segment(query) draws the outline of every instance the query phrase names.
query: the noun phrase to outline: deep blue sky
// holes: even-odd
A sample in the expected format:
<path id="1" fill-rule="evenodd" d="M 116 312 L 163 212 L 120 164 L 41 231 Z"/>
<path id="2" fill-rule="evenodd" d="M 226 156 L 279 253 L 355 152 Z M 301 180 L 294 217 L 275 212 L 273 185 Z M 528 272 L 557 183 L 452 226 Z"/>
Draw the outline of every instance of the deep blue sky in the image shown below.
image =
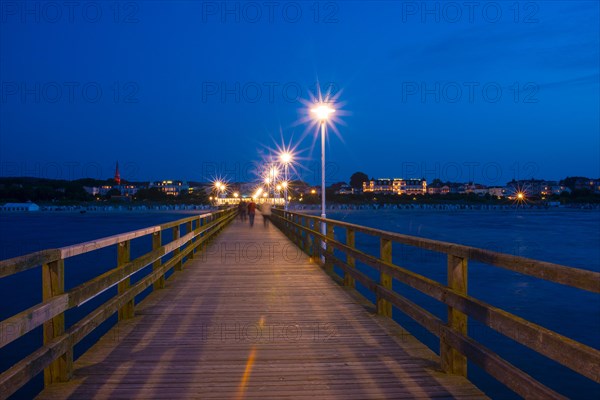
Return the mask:
<path id="1" fill-rule="evenodd" d="M 205 180 L 216 171 L 231 180 L 250 179 L 247 166 L 259 158 L 259 152 L 293 136 L 305 156 L 303 178 L 315 183 L 319 176 L 313 170 L 320 151 L 312 146 L 316 136 L 297 123 L 305 106 L 296 97 L 307 99 L 317 80 L 343 90 L 339 97 L 347 112 L 338 128 L 342 137 L 330 136 L 327 157 L 332 164 L 328 182 L 346 180 L 359 169 L 374 177 L 426 177 L 497 184 L 515 177 L 556 179 L 569 175 L 600 176 L 599 77 L 599 2 L 553 1 L 521 2 L 516 10 L 513 1 L 482 2 L 473 10 L 459 2 L 344 1 L 334 2 L 279 2 L 272 9 L 269 2 L 228 2 L 234 13 L 223 13 L 223 2 L 179 1 L 122 2 L 117 14 L 113 2 L 85 2 L 71 10 L 62 3 L 30 2 L 28 14 L 23 2 L 0 2 L 0 175 L 29 175 L 58 178 L 111 177 L 115 160 L 120 160 L 123 178 L 135 180 L 168 179 Z M 95 102 L 97 87 L 103 92 Z"/>

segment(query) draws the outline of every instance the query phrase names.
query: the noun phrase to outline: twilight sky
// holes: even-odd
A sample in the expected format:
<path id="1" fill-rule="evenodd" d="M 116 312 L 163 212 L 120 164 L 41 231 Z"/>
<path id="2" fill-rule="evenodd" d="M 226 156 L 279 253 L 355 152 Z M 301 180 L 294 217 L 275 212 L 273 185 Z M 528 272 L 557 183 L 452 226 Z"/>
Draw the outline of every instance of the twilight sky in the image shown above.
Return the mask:
<path id="1" fill-rule="evenodd" d="M 317 163 L 320 152 L 314 130 L 300 121 L 318 81 L 323 89 L 333 88 L 343 106 L 339 135 L 328 136 L 328 183 L 347 180 L 358 169 L 373 177 L 435 178 L 457 181 L 473 180 L 489 185 L 502 184 L 513 178 L 557 178 L 578 175 L 600 177 L 599 3 L 595 1 L 477 2 L 326 1 L 235 2 L 151 0 L 126 2 L 81 2 L 75 7 L 59 2 L 2 1 L 0 7 L 0 176 L 25 175 L 66 179 L 111 177 L 118 159 L 122 177 L 131 180 L 185 179 L 206 181 L 216 174 L 233 181 L 254 179 L 249 169 L 271 147 L 290 141 L 302 151 L 301 177 L 313 183 L 319 179 Z"/>

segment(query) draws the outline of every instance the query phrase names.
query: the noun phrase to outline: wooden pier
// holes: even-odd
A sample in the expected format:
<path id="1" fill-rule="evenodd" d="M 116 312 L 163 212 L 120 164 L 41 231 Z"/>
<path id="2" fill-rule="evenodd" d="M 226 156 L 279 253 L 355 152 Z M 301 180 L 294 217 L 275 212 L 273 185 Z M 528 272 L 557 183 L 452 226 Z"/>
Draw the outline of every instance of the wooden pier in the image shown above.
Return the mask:
<path id="1" fill-rule="evenodd" d="M 0 323 L 3 332 L 13 333 L 1 335 L 0 347 L 44 324 L 44 346 L 0 375 L 0 397 L 5 399 L 43 370 L 46 386 L 39 399 L 140 398 L 330 398 L 349 399 L 486 398 L 466 377 L 466 359 L 471 359 L 516 392 L 527 398 L 562 398 L 558 394 L 467 337 L 467 316 L 485 320 L 486 325 L 599 382 L 600 352 L 467 296 L 467 259 L 519 268 L 535 276 L 545 272 L 544 278 L 599 293 L 600 274 L 544 263 L 536 264 L 517 257 L 396 234 L 301 214 L 274 211 L 272 224 L 265 227 L 259 215 L 253 229 L 237 219 L 233 208 L 66 248 L 45 251 L 0 262 L 0 277 L 42 265 L 45 301 Z M 448 254 L 449 283 L 445 286 L 391 264 L 391 244 L 394 240 Z M 64 258 L 114 245 L 118 248 L 117 268 L 64 293 Z M 391 290 L 391 279 L 400 280 L 448 304 L 448 322 L 441 321 Z M 389 318 L 393 308 L 402 311 L 440 337 L 441 356 L 434 353 Z M 64 311 L 79 305 L 116 284 L 120 293 L 73 326 L 64 327 Z M 73 361 L 73 346 L 114 313 L 119 313 L 119 323 L 78 359 Z M 380 255 L 370 256 L 354 248 L 355 232 L 372 234 L 381 238 Z M 130 240 L 146 235 L 153 235 L 153 251 L 130 261 Z M 368 303 L 353 287 L 357 279 L 378 295 L 376 304 Z M 357 261 L 380 270 L 380 281 L 372 281 L 353 267 Z M 153 268 L 151 273 L 134 284 L 129 282 L 131 274 L 144 268 Z M 134 304 L 134 297 L 150 285 L 155 289 L 142 303 Z M 173 230 L 173 241 L 163 244 L 160 232 Z M 334 230 L 346 229 L 344 244 L 335 239 Z M 331 270 L 334 264 L 346 271 L 339 281 Z M 347 254 L 344 260 L 334 255 L 334 248 Z M 167 280 L 164 274 L 172 268 L 176 272 Z"/>

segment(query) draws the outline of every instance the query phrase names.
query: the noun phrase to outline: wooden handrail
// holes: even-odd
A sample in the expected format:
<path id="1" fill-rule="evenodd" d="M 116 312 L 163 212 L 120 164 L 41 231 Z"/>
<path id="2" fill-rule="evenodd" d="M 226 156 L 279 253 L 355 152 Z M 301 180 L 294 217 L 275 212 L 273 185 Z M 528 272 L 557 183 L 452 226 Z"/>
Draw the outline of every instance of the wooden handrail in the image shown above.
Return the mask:
<path id="1" fill-rule="evenodd" d="M 164 287 L 165 273 L 178 265 L 182 267 L 184 258 L 192 258 L 194 252 L 201 249 L 237 215 L 237 208 L 230 208 L 210 213 L 202 214 L 155 226 L 62 248 L 46 250 L 6 260 L 0 261 L 0 278 L 40 266 L 43 270 L 43 285 L 44 297 L 42 302 L 0 322 L 0 348 L 24 335 L 39 326 L 44 325 L 44 345 L 0 374 L 0 400 L 8 397 L 43 370 L 45 385 L 70 379 L 73 359 L 73 346 L 117 311 L 121 320 L 133 316 L 135 296 L 151 285 L 157 290 Z M 64 293 L 64 259 L 114 245 L 118 246 L 118 258 L 116 267 Z M 79 306 L 116 285 L 120 286 L 118 294 L 100 306 L 69 328 L 65 329 L 64 312 L 71 308 Z M 129 259 L 131 239 L 152 235 L 153 250 L 133 260 Z M 161 231 L 168 229 L 178 229 L 182 224 L 186 224 L 186 235 L 174 238 L 170 243 L 161 244 Z M 129 285 L 129 276 L 151 265 L 152 271 L 133 285 Z M 166 263 L 161 262 L 161 258 L 170 253 L 174 254 Z"/>
<path id="2" fill-rule="evenodd" d="M 0 278 L 4 277 L 36 267 L 43 264 L 47 264 L 51 262 L 59 260 L 61 256 L 61 249 L 48 249 L 9 259 L 0 261 Z"/>
<path id="3" fill-rule="evenodd" d="M 221 210 L 216 212 L 202 214 L 163 224 L 125 233 L 55 249 L 48 249 L 0 261 L 0 278 L 30 269 L 40 265 L 75 256 L 137 238 L 184 224 L 213 215 L 219 215 L 225 211 Z"/>
<path id="4" fill-rule="evenodd" d="M 485 250 L 472 247 L 398 234 L 319 217 L 273 209 L 274 223 L 317 261 L 322 256 L 325 260 L 324 268 L 336 264 L 344 273 L 343 281 L 346 286 L 354 286 L 354 280 L 359 282 L 376 295 L 378 313 L 385 316 L 392 316 L 387 308 L 390 303 L 413 319 L 429 331 L 440 338 L 440 355 L 442 368 L 447 372 L 466 376 L 467 359 L 473 361 L 507 387 L 524 397 L 564 398 L 474 340 L 467 335 L 467 317 L 472 317 L 507 337 L 512 339 L 600 384 L 600 351 L 486 303 L 467 294 L 467 260 L 474 260 L 600 294 L 600 273 L 588 271 Z M 446 254 L 448 258 L 448 284 L 443 284 L 392 263 L 390 241 Z M 448 319 L 446 323 L 391 289 L 391 278 L 409 286 L 448 306 Z M 380 238 L 380 255 L 370 255 L 355 248 L 355 231 Z M 354 262 L 360 262 L 378 271 L 380 275 L 378 282 L 357 270 Z M 346 244 L 336 240 L 333 234 L 333 228 L 346 229 Z M 345 254 L 346 261 L 334 255 L 334 249 Z M 327 224 L 326 234 L 322 233 L 321 224 Z M 323 241 L 327 244 L 324 249 L 319 243 Z"/>
<path id="5" fill-rule="evenodd" d="M 299 214 L 303 217 L 319 222 L 326 222 L 345 229 L 349 229 L 398 243 L 431 251 L 442 253 L 480 262 L 538 278 L 595 293 L 600 293 L 600 273 L 592 271 L 570 267 L 548 262 L 463 245 L 396 233 L 335 220 L 327 219 L 306 214 Z M 274 209 L 276 216 L 281 217 L 282 210 Z M 296 214 L 291 212 L 285 212 L 291 215 Z"/>

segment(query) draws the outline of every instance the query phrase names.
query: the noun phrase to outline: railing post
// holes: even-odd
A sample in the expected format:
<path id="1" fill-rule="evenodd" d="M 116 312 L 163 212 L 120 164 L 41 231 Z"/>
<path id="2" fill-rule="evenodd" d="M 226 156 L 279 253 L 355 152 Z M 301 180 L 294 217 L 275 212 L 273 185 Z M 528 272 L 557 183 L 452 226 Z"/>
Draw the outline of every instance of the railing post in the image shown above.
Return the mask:
<path id="1" fill-rule="evenodd" d="M 289 229 L 289 222 L 288 220 L 289 216 L 289 212 L 285 211 L 282 211 L 283 222 L 282 226 L 284 234 L 286 234 L 288 229 Z"/>
<path id="2" fill-rule="evenodd" d="M 324 256 L 323 252 L 324 252 L 325 243 L 324 238 L 323 240 L 321 236 L 315 236 L 316 247 L 315 248 L 315 257 L 319 257 L 317 258 L 322 262 L 320 263 L 324 263 Z M 324 226 L 324 222 L 320 220 L 316 220 L 315 223 L 315 229 L 316 231 L 318 227 L 318 231 L 322 236 L 325 232 L 323 230 Z"/>
<path id="3" fill-rule="evenodd" d="M 130 262 L 130 241 L 126 240 L 117 244 L 117 262 L 118 268 Z M 118 321 L 133 318 L 134 314 L 134 299 L 132 299 L 125 304 L 119 309 L 118 314 Z M 121 294 L 127 291 L 130 287 L 130 277 L 128 277 L 122 281 L 118 285 L 118 293 Z"/>
<path id="4" fill-rule="evenodd" d="M 207 236 L 207 238 L 205 242 L 204 243 L 204 248 L 205 250 L 208 245 L 208 241 L 209 243 L 211 239 L 211 234 L 210 230 L 206 232 L 205 231 L 204 236 Z M 212 214 L 211 214 L 205 218 L 204 224 L 206 225 L 210 225 L 212 222 Z"/>
<path id="5" fill-rule="evenodd" d="M 158 231 L 153 233 L 152 238 L 152 247 L 154 251 L 162 246 L 162 232 Z M 165 276 L 163 273 L 153 285 L 153 290 L 161 289 L 165 287 Z M 157 270 L 161 267 L 162 263 L 161 259 L 159 259 L 153 263 L 152 267 L 153 271 Z"/>
<path id="6" fill-rule="evenodd" d="M 186 225 L 186 234 L 193 232 L 193 221 L 188 221 Z M 192 237 L 188 243 L 188 244 L 186 247 L 186 249 L 193 246 L 194 239 Z M 194 257 L 194 250 L 192 250 L 192 251 L 188 253 L 187 258 L 189 259 L 193 259 Z"/>
<path id="7" fill-rule="evenodd" d="M 308 237 L 307 233 L 304 229 L 300 228 L 301 242 L 301 247 L 302 251 L 306 253 L 308 252 L 307 245 L 307 237 Z M 306 226 L 306 218 L 307 217 L 303 216 L 299 219 L 299 223 L 302 227 Z"/>
<path id="8" fill-rule="evenodd" d="M 300 235 L 301 229 L 296 225 L 293 226 L 294 234 L 294 240 L 297 246 L 301 247 L 301 239 Z M 300 219 L 299 218 L 299 214 L 298 216 L 297 214 L 293 216 L 293 222 L 297 224 L 299 224 Z"/>
<path id="9" fill-rule="evenodd" d="M 380 238 L 380 259 L 385 262 L 390 263 L 392 262 L 392 242 L 388 239 Z M 392 317 L 392 304 L 388 301 L 382 298 L 378 294 L 377 299 L 377 306 L 378 314 L 388 317 Z M 387 274 L 380 272 L 380 285 L 387 289 L 392 289 L 392 278 Z"/>
<path id="10" fill-rule="evenodd" d="M 348 228 L 346 228 L 346 245 L 354 250 L 355 247 L 355 230 Z M 355 287 L 355 280 L 347 271 L 344 275 L 344 286 L 351 287 Z M 351 255 L 347 253 L 346 256 L 346 262 L 350 268 L 355 268 L 355 259 Z"/>
<path id="11" fill-rule="evenodd" d="M 196 221 L 196 230 L 200 231 L 202 223 L 201 224 L 202 218 L 198 217 L 198 218 Z M 201 249 L 198 248 L 198 245 L 195 245 L 194 248 L 193 252 L 194 254 L 201 250 Z M 196 237 L 195 242 L 198 242 L 200 239 L 200 235 Z"/>
<path id="12" fill-rule="evenodd" d="M 310 257 L 314 257 L 315 256 L 314 247 L 314 235 L 311 233 L 307 233 L 307 251 Z M 305 225 L 309 230 L 313 230 L 313 226 L 311 226 L 311 224 L 313 220 L 312 218 L 306 217 L 306 225 Z"/>
<path id="13" fill-rule="evenodd" d="M 50 298 L 64 293 L 64 260 L 61 259 L 42 265 L 42 290 L 43 300 L 51 299 Z M 44 384 L 47 386 L 53 383 L 68 381 L 71 377 L 73 368 L 73 347 L 69 346 L 68 350 L 49 365 L 44 371 Z M 46 344 L 55 338 L 64 334 L 65 326 L 64 312 L 63 312 L 43 324 L 43 342 Z"/>
<path id="14" fill-rule="evenodd" d="M 334 227 L 332 223 L 331 222 L 326 224 L 326 238 L 332 241 L 334 240 Z M 325 259 L 325 270 L 329 273 L 333 273 L 333 262 L 329 261 L 327 257 Z M 331 244 L 327 244 L 325 250 L 328 256 L 329 255 L 333 255 L 334 250 L 332 245 Z"/>
<path id="15" fill-rule="evenodd" d="M 201 241 L 202 240 L 203 240 L 202 244 L 200 246 L 199 251 L 203 252 L 207 245 L 207 243 L 205 239 L 203 239 L 206 235 L 204 232 L 200 234 Z M 200 219 L 199 226 L 202 229 L 204 229 L 205 225 L 207 225 L 208 218 L 206 217 L 204 217 Z"/>
<path id="16" fill-rule="evenodd" d="M 448 373 L 467 376 L 467 358 L 447 343 L 442 335 L 440 342 L 440 351 L 441 365 L 443 370 Z M 467 259 L 448 254 L 448 287 L 462 294 L 467 294 Z M 466 336 L 467 334 L 467 316 L 452 307 L 448 307 L 448 320 L 447 325 L 450 329 Z"/>
<path id="17" fill-rule="evenodd" d="M 173 241 L 178 240 L 180 237 L 180 226 L 178 225 L 172 228 L 173 236 Z M 175 262 L 174 269 L 176 271 L 181 271 L 182 269 L 182 260 L 181 260 L 176 263 Z M 173 252 L 173 257 L 177 257 L 181 252 L 180 248 L 178 246 Z"/>

